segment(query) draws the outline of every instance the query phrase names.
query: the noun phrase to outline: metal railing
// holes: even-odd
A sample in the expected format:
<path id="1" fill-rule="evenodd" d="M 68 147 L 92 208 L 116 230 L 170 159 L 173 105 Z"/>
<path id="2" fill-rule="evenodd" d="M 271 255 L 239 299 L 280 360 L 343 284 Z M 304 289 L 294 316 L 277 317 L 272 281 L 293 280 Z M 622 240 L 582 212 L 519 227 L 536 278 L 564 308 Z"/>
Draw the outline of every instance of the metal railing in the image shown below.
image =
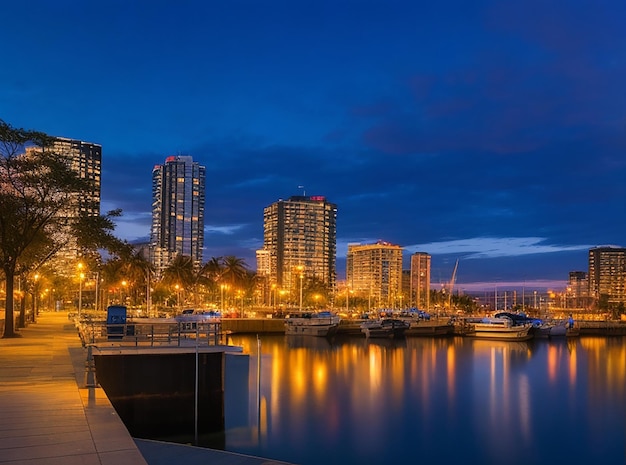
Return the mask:
<path id="1" fill-rule="evenodd" d="M 221 320 L 196 322 L 166 322 L 162 323 L 134 321 L 128 321 L 124 324 L 108 324 L 104 321 L 98 321 L 86 319 L 75 321 L 76 326 L 83 346 L 94 345 L 116 345 L 123 346 L 148 347 L 160 346 L 164 347 L 203 346 L 216 346 L 225 344 L 227 334 L 222 331 Z"/>

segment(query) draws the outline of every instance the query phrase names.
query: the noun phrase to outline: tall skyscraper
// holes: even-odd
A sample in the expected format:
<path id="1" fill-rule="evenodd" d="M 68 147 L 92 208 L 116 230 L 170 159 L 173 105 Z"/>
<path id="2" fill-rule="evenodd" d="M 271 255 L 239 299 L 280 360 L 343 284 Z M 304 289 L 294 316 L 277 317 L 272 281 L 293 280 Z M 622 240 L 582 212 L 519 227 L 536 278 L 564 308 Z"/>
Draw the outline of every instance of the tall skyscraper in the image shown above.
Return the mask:
<path id="1" fill-rule="evenodd" d="M 411 275 L 410 281 L 411 283 L 411 301 L 414 306 L 421 309 L 428 309 L 430 305 L 430 292 L 431 270 L 431 257 L 429 254 L 422 252 L 416 252 L 411 257 L 410 271 Z"/>
<path id="2" fill-rule="evenodd" d="M 81 178 L 88 182 L 88 190 L 72 196 L 72 200 L 60 214 L 65 217 L 74 218 L 81 215 L 92 216 L 100 216 L 101 188 L 101 171 L 102 147 L 98 144 L 60 137 L 55 137 L 51 147 L 45 150 L 61 155 L 67 159 L 68 166 Z M 68 235 L 64 242 L 64 247 L 56 254 L 54 261 L 56 268 L 64 272 L 70 269 L 66 263 L 76 260 L 81 254 L 74 238 Z M 25 153 L 40 153 L 42 149 L 38 147 L 27 147 Z"/>
<path id="3" fill-rule="evenodd" d="M 593 248 L 589 250 L 589 269 L 588 278 L 590 295 L 598 301 L 605 299 L 607 304 L 626 303 L 626 248 L 614 246 L 602 246 Z"/>
<path id="4" fill-rule="evenodd" d="M 407 302 L 408 296 L 402 296 L 402 247 L 382 241 L 372 244 L 350 244 L 348 248 L 346 268 L 346 276 L 348 289 L 363 298 L 367 298 L 372 305 L 379 307 L 395 307 Z"/>
<path id="5" fill-rule="evenodd" d="M 77 196 L 74 207 L 76 212 L 80 214 L 86 214 L 89 216 L 98 216 L 100 212 L 101 178 L 101 169 L 102 149 L 102 145 L 59 137 L 55 139 L 53 147 L 54 151 L 68 157 L 72 170 L 76 172 L 82 179 L 88 180 L 91 187 L 89 191 L 86 195 Z"/>
<path id="6" fill-rule="evenodd" d="M 279 200 L 264 209 L 264 249 L 269 256 L 269 284 L 285 290 L 293 290 L 298 286 L 301 274 L 304 278 L 315 278 L 326 284 L 329 288 L 334 289 L 336 278 L 336 228 L 337 206 L 329 202 L 322 196 L 293 196 L 286 200 Z M 267 269 L 267 263 L 263 266 Z"/>
<path id="7" fill-rule="evenodd" d="M 184 255 L 192 258 L 196 266 L 201 265 L 204 242 L 205 177 L 205 167 L 194 161 L 191 156 L 168 156 L 163 165 L 156 165 L 152 172 L 152 220 L 150 246 L 150 252 L 151 262 L 156 270 L 158 277 L 177 255 Z"/>

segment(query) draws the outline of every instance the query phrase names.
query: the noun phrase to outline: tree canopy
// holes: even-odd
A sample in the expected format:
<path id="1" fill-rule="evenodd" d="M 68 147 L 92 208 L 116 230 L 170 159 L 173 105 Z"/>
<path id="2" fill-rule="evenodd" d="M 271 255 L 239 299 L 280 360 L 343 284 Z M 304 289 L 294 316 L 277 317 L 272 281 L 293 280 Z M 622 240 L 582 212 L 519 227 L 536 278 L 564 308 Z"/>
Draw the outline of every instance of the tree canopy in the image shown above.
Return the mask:
<path id="1" fill-rule="evenodd" d="M 16 275 L 29 272 L 46 262 L 60 250 L 70 237 L 75 239 L 78 247 L 85 251 L 95 251 L 99 248 L 105 248 L 113 253 L 118 253 L 126 247 L 124 242 L 114 237 L 112 233 L 114 226 L 111 218 L 120 215 L 118 210 L 103 216 L 83 216 L 71 211 L 74 199 L 88 192 L 92 185 L 71 168 L 70 160 L 66 156 L 56 153 L 53 149 L 55 139 L 41 132 L 16 128 L 0 119 L 0 267 L 4 273 L 6 294 L 4 337 L 16 337 L 14 325 L 14 279 Z"/>

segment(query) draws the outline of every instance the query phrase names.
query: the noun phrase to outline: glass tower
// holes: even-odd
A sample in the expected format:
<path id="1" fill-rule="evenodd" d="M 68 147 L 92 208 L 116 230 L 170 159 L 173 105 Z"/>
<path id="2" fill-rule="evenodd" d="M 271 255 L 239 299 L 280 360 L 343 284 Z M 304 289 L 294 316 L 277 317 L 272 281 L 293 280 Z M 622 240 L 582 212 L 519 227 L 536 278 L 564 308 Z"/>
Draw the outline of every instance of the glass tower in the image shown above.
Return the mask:
<path id="1" fill-rule="evenodd" d="M 163 165 L 156 165 L 152 172 L 152 220 L 150 246 L 150 257 L 158 277 L 177 255 L 184 255 L 192 258 L 196 266 L 201 265 L 204 242 L 205 175 L 205 167 L 194 161 L 191 156 L 168 156 Z"/>

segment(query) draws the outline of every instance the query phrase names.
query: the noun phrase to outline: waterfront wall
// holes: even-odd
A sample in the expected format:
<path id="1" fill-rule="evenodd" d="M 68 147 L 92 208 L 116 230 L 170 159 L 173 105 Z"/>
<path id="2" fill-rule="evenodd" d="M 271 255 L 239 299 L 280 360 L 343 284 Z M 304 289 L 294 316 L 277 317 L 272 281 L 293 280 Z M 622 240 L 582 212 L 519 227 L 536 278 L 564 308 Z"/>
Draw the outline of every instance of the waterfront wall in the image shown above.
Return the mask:
<path id="1" fill-rule="evenodd" d="M 118 351 L 118 353 L 94 353 L 97 380 L 133 437 L 156 439 L 180 434 L 193 436 L 195 427 L 195 388 L 196 352 L 140 354 Z M 222 431 L 224 427 L 224 353 L 220 352 L 198 353 L 198 432 L 203 433 Z"/>
<path id="2" fill-rule="evenodd" d="M 284 319 L 260 318 L 253 319 L 247 318 L 222 318 L 221 321 L 222 327 L 222 331 L 232 333 L 284 333 Z"/>

